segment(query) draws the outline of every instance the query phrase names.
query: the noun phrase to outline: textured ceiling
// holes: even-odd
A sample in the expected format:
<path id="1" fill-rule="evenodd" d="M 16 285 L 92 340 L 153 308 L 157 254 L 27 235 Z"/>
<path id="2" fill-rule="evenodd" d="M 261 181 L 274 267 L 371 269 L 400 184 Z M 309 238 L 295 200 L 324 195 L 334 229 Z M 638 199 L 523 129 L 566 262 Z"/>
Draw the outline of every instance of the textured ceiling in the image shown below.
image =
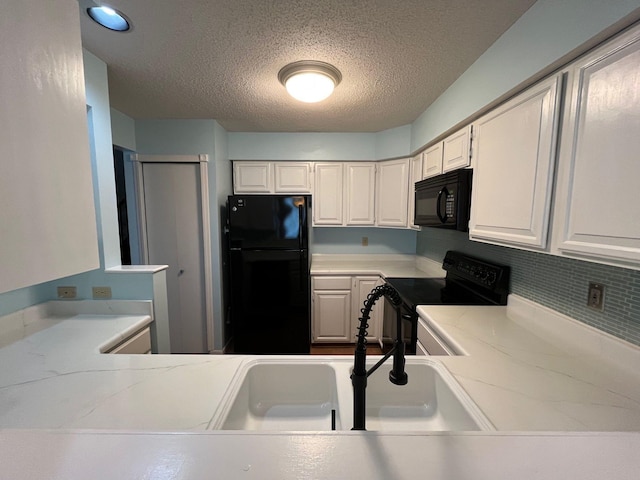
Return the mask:
<path id="1" fill-rule="evenodd" d="M 111 0 L 109 4 L 125 13 L 132 21 L 135 29 L 125 34 L 111 32 L 93 23 L 83 11 L 81 17 L 83 46 L 107 63 L 112 107 L 134 118 L 215 119 L 229 131 L 312 132 L 373 132 L 411 123 L 506 30 L 533 4 L 533 0 Z M 301 104 L 290 97 L 277 79 L 277 72 L 287 63 L 305 59 L 321 60 L 332 64 L 342 72 L 343 80 L 329 99 L 317 104 Z"/>

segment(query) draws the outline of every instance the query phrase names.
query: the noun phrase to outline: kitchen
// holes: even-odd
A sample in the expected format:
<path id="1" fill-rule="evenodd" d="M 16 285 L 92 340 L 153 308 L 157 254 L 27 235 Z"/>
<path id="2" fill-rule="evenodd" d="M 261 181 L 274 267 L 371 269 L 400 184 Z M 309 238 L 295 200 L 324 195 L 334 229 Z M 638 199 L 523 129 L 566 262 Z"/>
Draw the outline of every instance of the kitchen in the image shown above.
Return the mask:
<path id="1" fill-rule="evenodd" d="M 610 5 L 605 6 L 591 5 L 592 16 L 590 29 L 582 25 L 576 39 L 570 40 L 545 59 L 531 60 L 528 73 L 522 73 L 521 78 L 500 80 L 508 85 L 497 86 L 498 94 L 487 93 L 488 97 L 455 107 L 444 98 L 410 127 L 374 134 L 259 134 L 226 132 L 214 121 L 161 121 L 135 122 L 123 115 L 113 114 L 123 125 L 135 123 L 135 150 L 143 152 L 151 143 L 156 149 L 153 153 L 178 154 L 194 154 L 207 153 L 217 160 L 226 149 L 229 158 L 247 160 L 374 160 L 409 154 L 447 130 L 464 118 L 539 70 L 630 13 L 632 9 L 627 5 L 615 8 Z M 583 277 L 619 286 L 623 296 L 633 292 L 633 284 L 637 285 L 637 274 L 633 270 L 612 268 L 584 262 L 562 260 L 551 256 L 469 242 L 465 237 L 452 232 L 433 233 L 389 230 L 370 228 L 345 233 L 330 228 L 317 232 L 314 238 L 319 253 L 384 253 L 420 255 L 440 262 L 451 243 L 483 257 L 492 256 L 514 266 L 513 291 L 524 296 L 532 290 L 538 302 L 550 297 L 558 311 L 564 306 L 549 293 L 561 288 L 571 289 L 571 279 Z M 155 273 L 142 272 L 133 274 L 111 272 L 107 274 L 94 271 L 71 280 L 79 286 L 80 298 L 91 298 L 90 285 L 111 285 L 114 298 L 128 299 L 141 292 L 136 298 L 149 298 L 147 292 L 153 292 Z M 55 297 L 55 287 L 62 283 L 55 281 L 49 286 L 33 286 L 1 296 L 3 315 Z M 110 207 L 104 206 L 100 208 L 104 249 L 102 256 L 103 267 L 114 268 L 119 264 L 118 246 L 113 243 L 114 223 Z M 231 189 L 230 166 L 216 160 L 216 177 L 213 183 L 221 188 L 215 192 L 223 198 Z M 526 21 L 534 22 L 533 14 L 547 16 L 546 21 L 567 21 L 567 14 L 563 17 L 549 5 L 542 2 L 537 10 L 524 19 L 520 27 L 527 31 Z M 300 157 L 306 148 L 300 147 L 300 140 L 306 138 L 310 142 L 320 142 L 323 150 L 321 158 Z M 106 65 L 90 54 L 85 54 L 85 68 L 92 72 L 102 72 L 103 78 L 100 82 L 106 86 Z M 586 294 L 581 285 L 577 292 L 570 295 L 558 295 L 563 303 L 575 297 L 575 304 L 565 307 L 574 310 L 582 308 Z M 87 94 L 95 114 L 105 97 L 96 98 L 94 91 L 87 87 Z M 107 187 L 99 189 L 100 205 L 109 205 L 110 194 Z M 108 174 L 100 170 L 98 184 L 107 184 Z M 222 326 L 218 325 L 216 335 L 219 349 L 222 343 Z M 596 324 L 608 324 L 594 313 L 589 319 Z M 370 246 L 366 249 L 359 244 L 362 236 L 368 237 Z M 404 150 L 389 152 L 393 145 L 404 144 Z M 464 83 L 474 78 L 465 77 L 458 88 L 465 92 Z M 558 278 L 557 284 L 550 284 L 547 278 Z M 105 152 L 104 143 L 96 152 Z M 347 237 L 341 244 L 338 235 Z M 561 36 L 569 37 L 564 28 Z M 511 34 L 519 37 L 523 32 L 516 32 Z M 108 152 L 112 142 L 107 140 Z M 404 444 L 405 440 L 398 440 L 398 445 Z"/>

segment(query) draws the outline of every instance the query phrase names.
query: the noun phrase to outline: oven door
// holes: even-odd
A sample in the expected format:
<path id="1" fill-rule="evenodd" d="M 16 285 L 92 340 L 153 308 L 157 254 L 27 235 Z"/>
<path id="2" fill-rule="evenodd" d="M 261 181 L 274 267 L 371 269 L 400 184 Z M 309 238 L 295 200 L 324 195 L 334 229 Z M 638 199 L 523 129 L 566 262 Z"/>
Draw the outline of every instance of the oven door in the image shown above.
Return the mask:
<path id="1" fill-rule="evenodd" d="M 401 314 L 403 318 L 402 323 L 402 335 L 405 345 L 405 355 L 416 355 L 417 331 L 417 316 L 416 312 L 411 310 L 408 306 L 403 303 L 401 307 Z M 390 302 L 385 297 L 384 302 L 384 306 L 382 340 L 382 348 L 384 353 L 390 351 L 394 344 L 396 337 L 397 315 L 396 310 Z"/>

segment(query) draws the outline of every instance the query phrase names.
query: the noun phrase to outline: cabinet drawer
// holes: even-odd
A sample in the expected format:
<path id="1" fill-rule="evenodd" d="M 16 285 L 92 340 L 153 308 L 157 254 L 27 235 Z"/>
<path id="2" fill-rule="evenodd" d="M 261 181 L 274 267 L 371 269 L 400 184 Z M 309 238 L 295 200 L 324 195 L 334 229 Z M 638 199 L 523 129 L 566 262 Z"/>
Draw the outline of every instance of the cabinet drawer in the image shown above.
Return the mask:
<path id="1" fill-rule="evenodd" d="M 133 336 L 123 342 L 106 353 L 117 354 L 147 354 L 151 352 L 150 329 L 151 328 L 147 327 Z"/>
<path id="2" fill-rule="evenodd" d="M 351 277 L 347 276 L 343 276 L 337 277 L 333 276 L 324 276 L 320 277 L 313 277 L 313 290 L 351 290 Z"/>

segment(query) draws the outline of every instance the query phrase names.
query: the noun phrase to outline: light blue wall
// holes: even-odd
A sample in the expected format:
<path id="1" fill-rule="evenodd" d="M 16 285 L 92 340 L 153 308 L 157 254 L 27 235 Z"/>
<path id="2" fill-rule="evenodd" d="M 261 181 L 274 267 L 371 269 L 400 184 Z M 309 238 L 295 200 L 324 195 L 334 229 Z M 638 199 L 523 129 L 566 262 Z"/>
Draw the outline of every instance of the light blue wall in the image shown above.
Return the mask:
<path id="1" fill-rule="evenodd" d="M 99 247 L 102 267 L 120 265 L 119 235 L 118 230 L 112 148 L 111 123 L 108 93 L 106 64 L 89 52 L 83 51 L 87 102 L 93 177 L 94 184 Z M 57 298 L 56 286 L 77 286 L 77 299 L 92 298 L 91 286 L 111 286 L 113 299 L 153 299 L 152 286 L 152 276 L 148 274 L 106 274 L 100 269 L 5 293 L 0 295 L 0 315 L 4 315 L 33 305 Z"/>
<path id="2" fill-rule="evenodd" d="M 287 160 L 322 161 L 370 161 L 408 156 L 410 152 L 411 130 L 411 124 L 375 133 L 260 133 L 232 132 L 228 133 L 229 155 L 230 160 Z"/>
<path id="3" fill-rule="evenodd" d="M 416 248 L 416 232 L 411 230 L 376 228 L 315 227 L 313 231 L 312 253 L 331 254 L 415 254 Z M 362 237 L 368 237 L 368 246 L 362 246 Z"/>
<path id="4" fill-rule="evenodd" d="M 412 129 L 411 125 L 406 125 L 382 131 L 375 134 L 375 159 L 378 160 L 409 156 L 411 152 L 410 146 Z"/>
<path id="5" fill-rule="evenodd" d="M 224 331 L 222 290 L 221 237 L 222 221 L 220 210 L 231 190 L 231 168 L 227 156 L 227 145 L 225 132 L 215 120 L 135 120 L 135 133 L 137 153 L 146 154 L 180 155 L 187 154 L 207 154 L 209 158 L 208 174 L 209 182 L 212 263 L 211 268 L 213 283 L 214 349 L 219 350 L 223 348 Z"/>
<path id="6" fill-rule="evenodd" d="M 466 71 L 412 124 L 411 151 L 415 151 L 557 60 L 570 52 L 611 25 L 640 7 L 640 0 L 539 0 Z"/>
<path id="7" fill-rule="evenodd" d="M 228 137 L 229 159 L 234 160 L 296 160 L 319 161 L 370 161 L 375 159 L 375 133 L 253 133 L 229 132 Z"/>

